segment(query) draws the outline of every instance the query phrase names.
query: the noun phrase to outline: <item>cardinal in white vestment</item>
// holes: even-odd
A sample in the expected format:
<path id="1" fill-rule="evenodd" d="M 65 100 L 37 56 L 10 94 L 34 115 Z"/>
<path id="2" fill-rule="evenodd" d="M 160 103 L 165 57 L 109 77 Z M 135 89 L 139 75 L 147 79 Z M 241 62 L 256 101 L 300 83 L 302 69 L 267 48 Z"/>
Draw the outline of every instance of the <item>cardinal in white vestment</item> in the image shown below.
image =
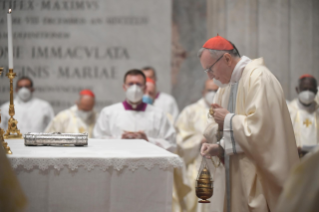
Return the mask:
<path id="1" fill-rule="evenodd" d="M 174 97 L 166 93 L 162 92 L 156 91 L 155 97 L 153 101 L 153 106 L 161 109 L 166 113 L 170 114 L 173 118 L 174 122 L 177 119 L 179 112 L 178 106 Z M 142 70 L 146 76 L 146 77 L 151 79 L 155 81 L 156 83 L 157 79 L 157 78 L 155 70 L 153 67 L 144 67 Z"/>
<path id="2" fill-rule="evenodd" d="M 276 212 L 314 212 L 318 211 L 319 207 L 319 168 L 318 164 L 319 158 L 319 147 L 317 147 L 314 149 L 304 157 L 302 158 L 301 162 L 294 168 L 286 182 L 283 191 L 280 196 Z"/>
<path id="3" fill-rule="evenodd" d="M 208 113 L 212 103 L 213 103 L 214 97 L 219 87 L 211 80 L 209 79 L 205 81 L 205 86 L 202 93 L 202 98 L 196 102 L 186 107 L 180 114 L 175 124 L 177 131 L 177 143 L 178 153 L 183 159 L 186 165 L 188 178 L 191 184 L 192 191 L 186 196 L 187 210 L 189 212 L 206 212 L 217 211 L 215 203 L 220 196 L 214 195 L 210 200 L 212 204 L 199 204 L 195 191 L 196 184 L 196 180 L 198 173 L 199 168 L 202 160 L 202 156 L 200 154 L 200 150 L 201 144 L 208 141 L 203 137 L 204 131 L 208 122 Z M 220 165 L 219 161 L 213 164 L 217 165 L 216 166 Z"/>
<path id="4" fill-rule="evenodd" d="M 54 112 L 50 104 L 43 100 L 33 97 L 34 88 L 33 85 L 33 81 L 28 77 L 22 77 L 17 80 L 16 86 L 16 96 L 14 100 L 15 113 L 14 117 L 18 122 L 17 126 L 21 133 L 24 134 L 30 132 L 44 132 L 44 131 L 54 116 Z M 1 106 L 2 116 L 3 121 L 0 127 L 6 130 L 8 127 L 8 120 L 10 119 L 9 110 L 10 101 Z M 9 93 L 8 98 L 9 100 Z"/>
<path id="5" fill-rule="evenodd" d="M 225 196 L 225 211 L 241 212 L 254 211 L 262 212 L 275 210 L 279 196 L 293 166 L 299 162 L 298 154 L 289 112 L 280 83 L 266 67 L 262 58 L 252 60 L 245 56 L 240 57 L 238 49 L 230 42 L 219 35 L 208 40 L 200 51 L 200 62 L 207 75 L 220 87 L 215 98 L 213 108 L 213 117 L 217 125 L 209 126 L 211 134 L 219 137 L 219 144 L 202 144 L 201 154 L 207 156 L 218 156 L 224 161 L 225 171 L 225 190 L 216 195 Z"/>
<path id="6" fill-rule="evenodd" d="M 289 105 L 289 109 L 294 130 L 297 145 L 300 157 L 302 156 L 313 148 L 319 144 L 319 106 L 315 99 L 317 92 L 317 81 L 312 75 L 306 74 L 299 77 L 299 85 L 295 88 L 298 94 L 298 98 L 292 101 Z"/>
<path id="7" fill-rule="evenodd" d="M 66 110 L 62 111 L 55 117 L 46 130 L 47 133 L 59 132 L 64 133 L 88 133 L 89 138 L 92 138 L 93 132 L 94 127 L 97 119 L 97 114 L 94 109 L 95 101 L 95 95 L 91 90 L 85 89 L 80 92 L 80 97 L 76 104 L 70 108 Z"/>

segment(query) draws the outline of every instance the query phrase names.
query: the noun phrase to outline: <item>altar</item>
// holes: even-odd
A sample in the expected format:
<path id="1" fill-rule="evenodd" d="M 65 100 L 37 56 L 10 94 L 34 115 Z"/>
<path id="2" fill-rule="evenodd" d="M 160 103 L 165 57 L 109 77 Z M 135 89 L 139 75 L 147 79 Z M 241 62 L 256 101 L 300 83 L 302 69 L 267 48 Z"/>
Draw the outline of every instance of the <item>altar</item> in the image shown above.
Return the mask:
<path id="1" fill-rule="evenodd" d="M 87 146 L 82 147 L 24 146 L 24 140 L 6 140 L 14 153 L 8 157 L 20 183 L 28 199 L 28 206 L 26 211 L 38 212 L 51 211 L 68 212 L 72 211 L 81 212 L 98 212 L 102 211 L 113 212 L 171 212 L 173 180 L 173 169 L 182 166 L 182 161 L 178 156 L 158 147 L 143 140 L 112 140 L 90 139 Z"/>

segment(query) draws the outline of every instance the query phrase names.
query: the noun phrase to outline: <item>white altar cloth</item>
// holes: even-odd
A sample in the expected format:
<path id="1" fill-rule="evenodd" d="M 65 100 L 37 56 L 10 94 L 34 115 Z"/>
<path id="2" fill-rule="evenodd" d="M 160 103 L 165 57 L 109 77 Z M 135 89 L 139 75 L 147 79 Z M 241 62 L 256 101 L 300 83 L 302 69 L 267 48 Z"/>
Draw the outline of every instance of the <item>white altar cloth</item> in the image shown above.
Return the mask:
<path id="1" fill-rule="evenodd" d="M 40 146 L 36 147 L 24 146 L 24 140 L 7 140 L 13 154 L 8 156 L 20 182 L 29 202 L 27 211 L 38 212 L 52 211 L 67 212 L 97 212 L 101 211 L 114 212 L 123 212 L 127 211 L 134 212 L 171 212 L 171 207 L 173 180 L 173 168 L 182 166 L 182 161 L 178 156 L 147 142 L 143 140 L 112 140 L 90 139 L 87 147 L 58 147 Z"/>

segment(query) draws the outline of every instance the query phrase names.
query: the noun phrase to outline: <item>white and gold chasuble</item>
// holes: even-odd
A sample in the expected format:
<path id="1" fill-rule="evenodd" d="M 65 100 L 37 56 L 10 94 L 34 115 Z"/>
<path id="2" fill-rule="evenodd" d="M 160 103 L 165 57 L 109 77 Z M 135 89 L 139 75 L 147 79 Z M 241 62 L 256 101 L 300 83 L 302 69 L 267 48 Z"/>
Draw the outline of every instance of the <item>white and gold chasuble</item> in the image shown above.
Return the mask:
<path id="1" fill-rule="evenodd" d="M 94 111 L 91 117 L 86 121 L 82 120 L 77 114 L 78 107 L 75 105 L 70 108 L 66 110 L 62 111 L 54 118 L 45 131 L 45 132 L 50 133 L 56 132 L 67 133 L 88 133 L 89 138 L 92 138 L 93 132 L 97 117 L 97 113 Z"/>
<path id="2" fill-rule="evenodd" d="M 220 88 L 215 98 L 215 102 L 225 108 L 229 108 L 229 100 L 234 89 L 232 83 L 238 83 L 235 101 L 233 106 L 234 112 L 227 115 L 224 122 L 224 135 L 221 141 L 229 158 L 230 184 L 230 205 L 231 211 L 236 212 L 258 211 L 262 212 L 267 211 L 274 211 L 285 181 L 288 177 L 290 170 L 299 160 L 295 139 L 289 113 L 281 86 L 277 79 L 274 76 L 265 66 L 262 58 L 256 59 L 251 61 L 245 65 L 243 60 L 248 60 L 243 56 L 241 60 L 234 69 L 230 84 L 224 88 Z M 208 126 L 211 130 L 211 134 L 217 134 L 217 127 Z M 224 195 L 225 191 L 219 194 Z"/>
<path id="3" fill-rule="evenodd" d="M 298 99 L 294 99 L 289 105 L 289 109 L 293 126 L 296 139 L 297 146 L 302 148 L 305 151 L 309 151 L 314 147 L 319 144 L 319 106 L 315 101 L 308 107 L 303 106 Z"/>

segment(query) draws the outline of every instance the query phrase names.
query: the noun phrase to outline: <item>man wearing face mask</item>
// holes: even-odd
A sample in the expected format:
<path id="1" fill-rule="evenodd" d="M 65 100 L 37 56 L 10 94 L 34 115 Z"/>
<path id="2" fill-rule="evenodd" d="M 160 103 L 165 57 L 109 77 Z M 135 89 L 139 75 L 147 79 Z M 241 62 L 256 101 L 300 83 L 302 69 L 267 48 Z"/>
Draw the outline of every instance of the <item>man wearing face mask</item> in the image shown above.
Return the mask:
<path id="1" fill-rule="evenodd" d="M 134 69 L 127 72 L 124 77 L 123 89 L 126 95 L 126 99 L 122 102 L 104 108 L 101 112 L 94 129 L 94 138 L 138 139 L 143 139 L 153 144 L 161 147 L 169 151 L 174 152 L 176 147 L 175 140 L 175 131 L 173 127 L 169 122 L 163 112 L 149 104 L 144 103 L 142 99 L 146 89 L 146 78 L 143 72 L 137 69 Z"/>
<path id="2" fill-rule="evenodd" d="M 218 206 L 223 206 L 226 202 L 224 210 L 228 212 L 275 211 L 279 196 L 292 167 L 299 162 L 299 158 L 290 116 L 281 86 L 277 79 L 266 67 L 262 58 L 252 60 L 246 56 L 241 57 L 237 49 L 232 43 L 218 35 L 207 41 L 199 52 L 200 61 L 202 66 L 209 78 L 214 80 L 220 87 L 214 100 L 212 115 L 216 123 L 208 125 L 210 135 L 215 135 L 219 143 L 204 143 L 201 148 L 201 154 L 207 157 L 218 156 L 224 163 L 225 170 L 224 175 L 216 176 L 215 182 L 222 179 L 224 183 L 215 183 L 225 187 L 213 195 L 225 196 L 225 201 L 221 201 Z"/>
<path id="3" fill-rule="evenodd" d="M 55 117 L 46 130 L 46 132 L 50 133 L 54 132 L 69 133 L 84 133 L 84 132 L 88 133 L 89 138 L 92 138 L 93 131 L 97 118 L 97 114 L 94 110 L 95 100 L 95 94 L 90 90 L 86 89 L 79 92 L 80 98 L 76 103 L 77 104 L 66 110 L 62 111 Z"/>
<path id="4" fill-rule="evenodd" d="M 306 74 L 300 77 L 298 83 L 300 84 L 295 88 L 298 94 L 298 98 L 292 101 L 289 105 L 290 113 L 294 130 L 297 145 L 300 157 L 309 151 L 314 147 L 319 144 L 319 106 L 315 99 L 316 95 L 318 91 L 317 86 L 317 81 L 312 75 Z"/>
<path id="5" fill-rule="evenodd" d="M 187 176 L 189 180 L 192 184 L 192 191 L 187 195 L 186 200 L 188 212 L 209 212 L 214 211 L 213 208 L 215 200 L 219 196 L 215 195 L 210 199 L 211 204 L 198 204 L 198 199 L 195 192 L 195 184 L 198 172 L 202 158 L 199 151 L 202 143 L 206 142 L 206 140 L 203 136 L 204 131 L 207 125 L 208 119 L 208 115 L 209 109 L 213 103 L 214 97 L 218 89 L 218 86 L 211 79 L 206 80 L 204 88 L 202 92 L 202 98 L 195 103 L 188 106 L 181 112 L 176 122 L 175 126 L 177 130 L 177 137 L 178 153 L 183 159 L 187 167 Z"/>
<path id="6" fill-rule="evenodd" d="M 179 113 L 179 111 L 178 106 L 174 97 L 168 94 L 163 92 L 158 92 L 160 91 L 156 90 L 156 94 L 154 98 L 153 99 L 153 106 L 159 108 L 164 111 L 164 112 L 169 114 L 173 117 L 173 121 L 175 121 L 176 120 Z M 149 66 L 148 67 L 144 67 L 142 70 L 146 77 L 150 78 L 151 79 L 155 82 L 157 81 L 157 76 L 154 68 Z"/>
<path id="7" fill-rule="evenodd" d="M 24 134 L 30 132 L 43 132 L 53 118 L 54 114 L 53 110 L 50 104 L 43 100 L 33 97 L 34 87 L 33 89 L 33 84 L 32 80 L 28 77 L 21 77 L 16 84 L 16 96 L 14 100 L 15 112 L 15 118 L 18 122 L 18 127 L 21 133 Z M 0 127 L 6 130 L 8 126 L 8 121 L 10 118 L 8 111 L 9 111 L 9 101 L 1 107 L 2 116 L 3 120 Z"/>
<path id="8" fill-rule="evenodd" d="M 146 87 L 145 92 L 142 99 L 144 103 L 153 105 L 154 101 L 154 98 L 155 100 L 157 94 L 157 90 L 155 82 L 153 79 L 146 77 Z"/>

